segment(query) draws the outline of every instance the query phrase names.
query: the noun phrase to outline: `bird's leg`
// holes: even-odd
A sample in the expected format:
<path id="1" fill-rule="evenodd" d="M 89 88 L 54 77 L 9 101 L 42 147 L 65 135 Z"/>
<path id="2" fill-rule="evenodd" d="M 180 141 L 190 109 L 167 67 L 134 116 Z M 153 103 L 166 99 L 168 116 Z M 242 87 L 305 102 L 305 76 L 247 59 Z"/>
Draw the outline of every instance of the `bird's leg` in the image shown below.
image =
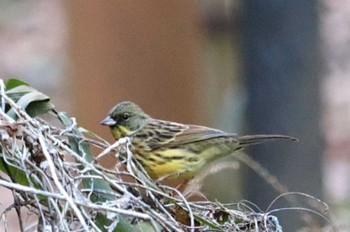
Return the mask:
<path id="1" fill-rule="evenodd" d="M 170 183 L 170 186 L 174 186 L 175 185 L 174 189 L 176 189 L 169 194 L 174 195 L 175 195 L 177 191 L 183 192 L 186 188 L 186 186 L 190 180 L 192 180 L 192 178 L 190 179 L 187 179 L 181 178 L 179 183 L 177 180 L 174 184 L 174 182 Z M 176 172 L 169 174 L 165 176 L 159 177 L 159 178 L 155 180 L 155 184 L 156 183 L 158 187 L 160 183 L 164 181 L 173 179 L 174 176 L 180 176 L 186 171 L 179 171 L 181 172 Z"/>
<path id="2" fill-rule="evenodd" d="M 175 189 L 176 189 L 180 191 L 184 190 L 186 187 L 186 186 L 190 180 L 187 180 L 186 179 L 182 180 L 179 184 L 176 185 Z"/>
<path id="3" fill-rule="evenodd" d="M 173 172 L 175 173 L 171 173 L 167 175 L 159 177 L 159 178 L 154 181 L 157 183 L 158 183 L 162 182 L 166 180 L 172 179 L 174 176 L 178 176 L 182 174 L 184 172 Z"/>

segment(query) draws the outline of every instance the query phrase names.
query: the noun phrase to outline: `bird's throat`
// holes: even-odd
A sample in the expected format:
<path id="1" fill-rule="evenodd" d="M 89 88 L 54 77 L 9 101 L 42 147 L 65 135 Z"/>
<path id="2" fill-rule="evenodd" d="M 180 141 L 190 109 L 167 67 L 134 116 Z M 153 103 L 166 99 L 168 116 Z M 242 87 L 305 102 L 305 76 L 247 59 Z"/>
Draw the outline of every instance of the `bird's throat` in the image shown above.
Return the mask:
<path id="1" fill-rule="evenodd" d="M 119 126 L 113 127 L 111 127 L 111 131 L 113 135 L 113 137 L 117 140 L 123 137 L 125 137 L 130 135 L 134 132 L 129 130 L 125 127 L 120 125 Z"/>

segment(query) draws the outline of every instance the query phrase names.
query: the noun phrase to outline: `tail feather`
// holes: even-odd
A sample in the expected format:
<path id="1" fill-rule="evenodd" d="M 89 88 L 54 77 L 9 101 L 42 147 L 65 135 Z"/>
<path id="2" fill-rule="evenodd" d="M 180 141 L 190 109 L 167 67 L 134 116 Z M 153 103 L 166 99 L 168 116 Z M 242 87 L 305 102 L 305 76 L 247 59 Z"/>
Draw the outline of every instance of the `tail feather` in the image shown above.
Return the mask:
<path id="1" fill-rule="evenodd" d="M 261 143 L 279 140 L 281 140 L 298 141 L 298 139 L 293 137 L 282 135 L 247 135 L 243 136 L 239 136 L 236 138 L 239 142 L 239 144 L 242 148 L 245 147 L 252 145 L 260 144 Z"/>

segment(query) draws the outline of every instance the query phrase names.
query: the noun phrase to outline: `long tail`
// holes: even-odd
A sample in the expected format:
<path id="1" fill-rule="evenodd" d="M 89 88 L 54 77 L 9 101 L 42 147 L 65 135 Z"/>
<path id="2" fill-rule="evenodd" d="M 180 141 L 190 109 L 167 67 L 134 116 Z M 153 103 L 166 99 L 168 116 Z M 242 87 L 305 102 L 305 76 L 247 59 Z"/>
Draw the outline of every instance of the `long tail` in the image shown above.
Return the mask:
<path id="1" fill-rule="evenodd" d="M 247 135 L 243 136 L 237 136 L 236 138 L 239 142 L 239 146 L 242 148 L 252 145 L 260 144 L 261 143 L 273 141 L 277 140 L 281 140 L 298 141 L 298 139 L 293 137 L 282 135 Z"/>

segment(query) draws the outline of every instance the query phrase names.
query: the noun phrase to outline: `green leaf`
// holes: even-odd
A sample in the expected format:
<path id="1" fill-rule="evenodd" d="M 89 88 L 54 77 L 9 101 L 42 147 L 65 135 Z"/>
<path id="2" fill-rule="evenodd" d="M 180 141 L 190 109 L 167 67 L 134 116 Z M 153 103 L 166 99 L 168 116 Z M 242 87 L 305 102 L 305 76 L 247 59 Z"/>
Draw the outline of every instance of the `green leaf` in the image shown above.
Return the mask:
<path id="1" fill-rule="evenodd" d="M 113 231 L 118 232 L 142 232 L 138 230 L 137 230 L 123 217 L 119 216 L 118 223 Z M 106 226 L 107 228 L 110 224 L 111 226 L 112 221 L 105 216 L 104 214 L 98 213 L 95 221 L 98 227 L 103 231 L 107 231 Z"/>
<path id="2" fill-rule="evenodd" d="M 25 186 L 29 186 L 29 182 L 28 180 L 25 172 L 12 166 L 11 166 L 5 162 L 3 158 L 0 158 L 0 170 L 10 177 L 11 181 Z"/>
<path id="3" fill-rule="evenodd" d="M 151 232 L 162 231 L 162 230 L 161 226 L 157 223 L 155 222 L 152 226 L 151 222 L 147 221 L 142 221 L 140 222 L 133 227 L 133 231 L 136 232 Z M 153 225 L 154 225 L 158 228 L 155 229 Z"/>
<path id="4" fill-rule="evenodd" d="M 33 178 L 29 177 L 29 180 L 26 172 L 22 170 L 12 166 L 6 162 L 5 161 L 2 156 L 1 158 L 0 156 L 0 170 L 8 176 L 13 183 L 16 183 L 25 186 L 31 186 L 29 182 L 30 181 L 33 185 L 33 187 L 37 189 L 41 189 L 40 185 L 36 182 Z M 40 195 L 39 198 L 41 200 L 46 200 L 46 197 Z"/>
<path id="5" fill-rule="evenodd" d="M 54 105 L 50 102 L 50 98 L 46 95 L 29 86 L 24 85 L 20 85 L 6 91 L 6 94 L 18 104 L 21 108 L 25 109 L 28 114 L 32 117 L 34 117 L 48 112 L 53 109 L 54 109 Z M 13 118 L 16 118 L 17 116 L 14 110 L 12 108 L 7 111 L 8 115 Z"/>
<path id="6" fill-rule="evenodd" d="M 15 79 L 9 79 L 4 82 L 5 84 L 5 88 L 8 90 L 12 89 L 18 86 L 24 85 L 26 86 L 30 86 L 27 83 L 21 80 Z"/>
<path id="7" fill-rule="evenodd" d="M 54 109 L 54 105 L 48 100 L 46 101 L 34 101 L 30 103 L 29 104 L 26 109 L 26 112 L 32 117 L 34 117 L 47 113 L 53 109 Z"/>
<path id="8" fill-rule="evenodd" d="M 93 179 L 89 180 L 84 178 L 83 183 L 85 188 L 93 189 L 96 193 L 91 195 L 92 201 L 97 202 L 105 202 L 111 200 L 115 200 L 109 195 L 98 194 L 101 192 L 111 192 L 113 191 L 108 182 L 100 179 Z M 91 162 L 93 161 L 93 156 L 90 150 L 88 143 L 82 142 L 83 136 L 79 129 L 75 127 L 71 130 L 76 137 L 69 137 L 69 142 L 70 148 L 86 160 L 86 161 Z M 114 231 L 127 232 L 135 231 L 130 223 L 121 215 L 119 215 L 119 221 Z M 108 231 L 103 227 L 112 223 L 105 214 L 98 214 L 96 219 L 96 223 L 102 231 Z M 70 128 L 73 124 L 73 120 L 64 112 L 60 112 L 56 114 L 60 120 L 65 127 Z M 94 174 L 92 171 L 90 174 Z"/>
<path id="9" fill-rule="evenodd" d="M 78 128 L 74 127 L 72 131 L 75 136 L 76 137 L 69 137 L 69 141 L 70 147 L 73 150 L 82 157 L 88 162 L 92 163 L 94 159 L 89 146 L 88 143 L 80 141 L 84 139 L 84 135 L 80 132 Z M 85 188 L 93 188 L 93 190 L 111 191 L 112 192 L 113 191 L 108 182 L 98 179 L 89 180 L 84 178 L 83 183 L 83 184 Z M 65 127 L 71 127 L 73 123 L 72 119 L 64 112 L 59 112 L 57 115 Z M 102 197 L 100 193 L 99 196 L 97 200 L 101 202 L 102 201 L 112 200 L 112 198 L 110 197 Z M 77 139 L 80 138 L 82 139 Z M 102 191 L 97 191 L 100 192 Z"/>
<path id="10" fill-rule="evenodd" d="M 17 102 L 20 98 L 29 93 L 34 92 L 40 92 L 35 89 L 29 86 L 23 85 L 19 86 L 17 86 L 13 88 L 9 89 L 6 89 L 6 94 L 13 100 Z M 47 95 L 45 99 L 49 99 L 49 97 Z"/>

